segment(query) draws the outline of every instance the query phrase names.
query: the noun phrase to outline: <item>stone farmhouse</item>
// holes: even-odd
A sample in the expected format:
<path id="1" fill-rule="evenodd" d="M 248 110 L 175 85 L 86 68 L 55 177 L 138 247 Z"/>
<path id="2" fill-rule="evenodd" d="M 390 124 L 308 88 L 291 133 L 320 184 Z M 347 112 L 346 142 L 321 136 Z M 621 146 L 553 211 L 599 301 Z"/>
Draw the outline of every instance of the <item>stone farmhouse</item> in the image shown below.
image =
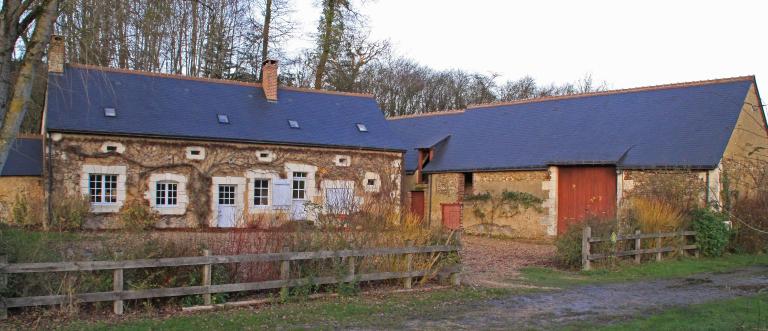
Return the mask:
<path id="1" fill-rule="evenodd" d="M 148 206 L 161 217 L 155 227 L 226 227 L 245 226 L 249 222 L 278 219 L 315 220 L 320 215 L 345 213 L 370 201 L 389 202 L 399 209 L 403 146 L 393 133 L 372 96 L 368 95 L 277 87 L 277 61 L 265 61 L 263 84 L 197 78 L 63 63 L 51 56 L 43 129 L 45 149 L 42 175 L 45 179 L 44 189 L 51 200 L 86 195 L 90 202 L 92 215 L 85 228 L 112 228 L 120 226 L 119 213 L 134 204 Z M 54 38 L 52 49 L 61 47 Z"/>
<path id="2" fill-rule="evenodd" d="M 655 176 L 677 177 L 699 191 L 701 204 L 719 205 L 721 190 L 721 175 L 729 160 L 754 158 L 753 152 L 768 149 L 768 129 L 754 76 L 565 96 L 472 106 L 468 109 L 389 119 L 392 128 L 409 147 L 405 158 L 406 176 L 404 185 L 411 209 L 421 214 L 433 224 L 462 225 L 466 231 L 522 238 L 550 238 L 564 231 L 568 225 L 590 217 L 614 218 L 638 183 Z M 515 204 L 511 208 L 498 201 L 502 199 Z"/>
<path id="3" fill-rule="evenodd" d="M 591 217 L 615 218 L 644 183 L 657 178 L 673 178 L 694 189 L 697 205 L 719 206 L 726 172 L 740 160 L 750 160 L 768 151 L 768 127 L 754 77 L 750 76 L 471 106 L 467 109 L 385 119 L 372 95 L 278 87 L 276 61 L 265 61 L 263 84 L 199 78 L 64 63 L 62 38 L 53 37 L 51 45 L 44 121 L 40 136 L 20 136 L 14 144 L 6 167 L 0 175 L 0 202 L 9 207 L 20 191 L 45 202 L 49 214 L 55 201 L 86 196 L 91 212 L 85 228 L 120 228 L 120 213 L 136 206 L 152 209 L 159 217 L 156 228 L 237 227 L 265 221 L 316 220 L 326 214 L 345 214 L 372 203 L 400 211 L 404 206 L 423 217 L 431 226 L 463 227 L 467 232 L 535 239 L 551 239 L 572 224 Z"/>

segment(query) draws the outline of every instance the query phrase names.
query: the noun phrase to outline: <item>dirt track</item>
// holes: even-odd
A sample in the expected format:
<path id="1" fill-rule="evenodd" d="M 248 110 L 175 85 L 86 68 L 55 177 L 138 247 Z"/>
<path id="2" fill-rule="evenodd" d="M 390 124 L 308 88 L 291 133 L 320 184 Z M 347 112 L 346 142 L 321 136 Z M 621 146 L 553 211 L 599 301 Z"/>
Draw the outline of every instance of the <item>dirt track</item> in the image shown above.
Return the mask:
<path id="1" fill-rule="evenodd" d="M 570 289 L 535 293 L 527 295 L 515 295 L 500 299 L 477 302 L 459 307 L 450 307 L 426 316 L 415 317 L 405 321 L 401 328 L 417 330 L 444 329 L 460 330 L 477 329 L 481 330 L 494 329 L 550 329 L 558 326 L 580 321 L 590 321 L 606 323 L 637 315 L 657 313 L 667 308 L 694 304 L 740 296 L 754 295 L 761 289 L 768 288 L 768 266 L 761 266 L 725 273 L 707 273 L 681 279 L 660 280 L 584 286 Z"/>

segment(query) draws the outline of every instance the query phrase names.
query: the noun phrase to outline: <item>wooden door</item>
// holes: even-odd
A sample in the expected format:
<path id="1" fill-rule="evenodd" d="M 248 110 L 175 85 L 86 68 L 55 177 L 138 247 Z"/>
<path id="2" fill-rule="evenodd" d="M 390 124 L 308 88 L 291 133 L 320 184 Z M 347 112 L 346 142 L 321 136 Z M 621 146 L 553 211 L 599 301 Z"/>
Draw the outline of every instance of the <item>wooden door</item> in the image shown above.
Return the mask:
<path id="1" fill-rule="evenodd" d="M 558 206 L 557 210 L 558 220 L 557 226 L 558 234 L 563 233 L 572 224 L 581 223 L 587 218 L 611 219 L 615 217 L 616 211 L 616 172 L 614 167 L 596 167 L 558 167 Z"/>
<path id="2" fill-rule="evenodd" d="M 452 230 L 458 230 L 461 226 L 461 217 L 462 207 L 461 203 L 451 203 L 449 204 L 441 204 L 442 210 L 442 221 L 445 228 Z"/>
<path id="3" fill-rule="evenodd" d="M 418 216 L 423 220 L 425 213 L 425 208 L 424 191 L 411 191 L 410 211 Z"/>

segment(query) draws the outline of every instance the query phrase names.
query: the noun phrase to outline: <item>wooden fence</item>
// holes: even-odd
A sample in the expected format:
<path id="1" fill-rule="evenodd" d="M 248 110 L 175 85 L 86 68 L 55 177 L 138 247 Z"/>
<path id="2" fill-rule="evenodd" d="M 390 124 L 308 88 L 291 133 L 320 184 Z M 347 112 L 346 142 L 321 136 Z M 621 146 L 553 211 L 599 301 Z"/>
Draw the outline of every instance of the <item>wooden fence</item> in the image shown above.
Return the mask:
<path id="1" fill-rule="evenodd" d="M 6 256 L 0 256 L 0 293 L 6 288 L 9 274 L 113 270 L 113 291 L 44 296 L 4 298 L 0 296 L 0 319 L 7 318 L 7 308 L 74 303 L 112 301 L 114 314 L 123 314 L 123 300 L 129 300 L 194 295 L 203 295 L 204 304 L 211 305 L 211 294 L 219 293 L 273 289 L 281 289 L 281 294 L 287 294 L 290 286 L 333 284 L 341 282 L 374 281 L 394 279 L 402 279 L 405 287 L 410 289 L 413 277 L 421 277 L 429 275 L 430 270 L 413 270 L 413 255 L 423 253 L 457 252 L 461 246 L 447 245 L 419 246 L 412 246 L 393 248 L 378 248 L 354 250 L 301 252 L 289 252 L 258 254 L 212 256 L 205 249 L 203 256 L 115 261 L 97 261 L 8 264 Z M 178 267 L 181 266 L 202 266 L 202 285 L 170 288 L 162 288 L 128 291 L 124 290 L 123 270 L 128 269 L 167 267 Z M 211 284 L 212 264 L 246 263 L 244 262 L 280 262 L 280 280 L 275 280 L 245 283 L 219 284 Z M 327 259 L 332 258 L 346 259 L 347 273 L 342 277 L 290 278 L 291 261 Z M 355 274 L 356 257 L 379 256 L 386 255 L 404 255 L 406 271 Z M 458 285 L 461 265 L 456 265 L 448 269 L 450 280 L 453 285 Z"/>
<path id="2" fill-rule="evenodd" d="M 591 261 L 596 260 L 614 257 L 634 256 L 634 263 L 640 263 L 643 254 L 655 254 L 656 261 L 661 261 L 663 253 L 676 251 L 683 255 L 686 251 L 693 250 L 696 257 L 698 257 L 698 246 L 695 244 L 687 244 L 687 238 L 697 235 L 695 231 L 684 231 L 665 233 L 641 233 L 638 229 L 634 234 L 624 235 L 616 235 L 615 238 L 608 238 L 592 237 L 591 228 L 587 226 L 583 229 L 582 242 L 582 266 L 583 270 L 591 270 Z M 591 254 L 592 243 L 609 242 L 614 242 L 616 243 L 614 251 L 610 253 Z M 634 241 L 633 249 L 619 251 L 618 241 Z M 662 247 L 662 238 L 676 238 L 680 238 L 676 246 L 672 246 Z M 652 248 L 642 249 L 642 239 L 655 239 L 655 247 Z"/>

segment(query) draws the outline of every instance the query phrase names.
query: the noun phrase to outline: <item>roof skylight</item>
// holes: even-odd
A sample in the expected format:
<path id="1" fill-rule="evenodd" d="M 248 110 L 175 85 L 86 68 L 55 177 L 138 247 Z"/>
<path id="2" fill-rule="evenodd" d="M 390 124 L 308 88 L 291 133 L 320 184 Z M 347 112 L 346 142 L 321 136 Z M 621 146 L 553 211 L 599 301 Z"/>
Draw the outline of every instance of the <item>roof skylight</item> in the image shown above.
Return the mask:
<path id="1" fill-rule="evenodd" d="M 294 120 L 288 120 L 288 121 L 290 128 L 295 129 L 299 129 L 300 127 L 298 121 Z"/>
<path id="2" fill-rule="evenodd" d="M 116 117 L 116 109 L 114 108 L 104 108 L 104 116 L 107 117 Z"/>
<path id="3" fill-rule="evenodd" d="M 228 115 L 224 114 L 217 114 L 218 122 L 221 124 L 227 124 L 231 123 L 229 121 Z"/>
<path id="4" fill-rule="evenodd" d="M 363 132 L 368 132 L 368 130 L 365 124 L 361 123 L 358 123 L 356 124 L 358 131 Z"/>

